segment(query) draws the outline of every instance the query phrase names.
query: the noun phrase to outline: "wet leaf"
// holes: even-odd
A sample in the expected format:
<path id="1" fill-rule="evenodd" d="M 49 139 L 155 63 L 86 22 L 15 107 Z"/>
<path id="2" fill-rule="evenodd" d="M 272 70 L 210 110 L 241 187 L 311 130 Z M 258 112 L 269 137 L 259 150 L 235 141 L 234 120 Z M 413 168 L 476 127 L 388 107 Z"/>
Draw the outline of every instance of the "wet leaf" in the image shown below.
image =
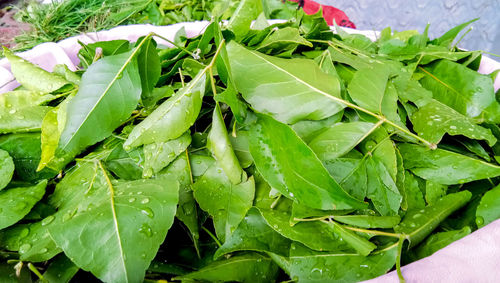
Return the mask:
<path id="1" fill-rule="evenodd" d="M 500 186 L 497 186 L 484 194 L 478 207 L 476 211 L 476 223 L 478 226 L 480 228 L 500 218 Z"/>
<path id="2" fill-rule="evenodd" d="M 6 150 L 0 149 L 0 190 L 1 190 L 7 186 L 11 180 L 14 172 L 15 166 L 12 158 Z"/>

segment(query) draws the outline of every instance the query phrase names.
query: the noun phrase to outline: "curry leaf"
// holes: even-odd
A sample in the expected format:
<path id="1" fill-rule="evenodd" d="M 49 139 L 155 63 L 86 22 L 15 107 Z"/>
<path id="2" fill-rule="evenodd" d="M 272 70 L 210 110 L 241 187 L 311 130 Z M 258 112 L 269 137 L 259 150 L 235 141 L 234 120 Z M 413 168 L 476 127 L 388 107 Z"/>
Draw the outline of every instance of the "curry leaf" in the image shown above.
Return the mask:
<path id="1" fill-rule="evenodd" d="M 304 119 L 313 120 L 320 120 L 328 117 L 340 111 L 345 106 L 328 98 L 327 96 L 340 97 L 340 84 L 336 78 L 321 71 L 314 61 L 303 59 L 282 59 L 273 57 L 254 51 L 249 50 L 234 42 L 230 42 L 227 46 L 227 50 L 235 85 L 242 94 L 244 99 L 251 104 L 253 108 L 260 112 L 269 114 L 281 122 L 294 123 Z"/>
<path id="2" fill-rule="evenodd" d="M 499 207 L 500 199 L 500 186 L 498 186 L 484 194 L 478 207 L 477 206 L 476 215 L 477 219 L 476 222 L 479 227 L 482 227 L 500 218 L 500 205 Z"/>
<path id="3" fill-rule="evenodd" d="M 170 98 L 164 102 L 145 119 L 133 129 L 124 145 L 125 149 L 155 142 L 162 142 L 177 138 L 185 132 L 195 121 L 200 111 L 205 88 L 205 70 L 199 72 L 197 76 L 183 88 L 178 91 Z"/>
<path id="4" fill-rule="evenodd" d="M 246 175 L 241 167 L 239 162 L 233 150 L 231 142 L 230 142 L 226 128 L 219 105 L 217 103 L 212 116 L 212 127 L 207 138 L 207 147 L 212 153 L 217 162 L 218 166 L 222 167 L 226 175 L 233 184 L 238 184 L 247 177 Z"/>
<path id="5" fill-rule="evenodd" d="M 472 194 L 468 191 L 463 191 L 456 193 L 448 194 L 437 201 L 432 205 L 430 205 L 420 210 L 412 210 L 407 213 L 400 224 L 394 228 L 395 231 L 404 235 L 409 241 L 410 248 L 418 244 L 434 230 L 446 217 L 466 204 L 470 199 Z"/>
<path id="6" fill-rule="evenodd" d="M 45 194 L 45 188 L 47 185 L 47 181 L 45 180 L 32 187 L 9 188 L 0 192 L 0 229 L 2 229 L 10 226 L 22 219 Z"/>
<path id="7" fill-rule="evenodd" d="M 293 131 L 290 127 L 277 121 L 266 115 L 257 114 L 258 121 L 251 126 L 249 138 L 250 150 L 256 166 L 259 171 L 269 184 L 287 197 L 299 203 L 304 204 L 312 208 L 325 209 L 338 209 L 361 208 L 365 205 L 347 194 L 328 173 L 317 157 L 312 151 Z M 294 150 L 294 155 L 289 155 L 289 150 Z"/>
<path id="8" fill-rule="evenodd" d="M 1 190 L 7 186 L 11 180 L 14 172 L 15 166 L 12 158 L 6 150 L 0 149 L 0 190 Z"/>
<path id="9" fill-rule="evenodd" d="M 416 248 L 414 253 L 416 257 L 416 259 L 420 259 L 431 255 L 437 251 L 447 246 L 453 242 L 458 240 L 470 234 L 471 232 L 471 228 L 467 226 L 462 229 L 436 233 L 430 236 L 418 246 Z"/>
<path id="10" fill-rule="evenodd" d="M 383 65 L 374 65 L 376 67 L 360 69 L 354 75 L 348 87 L 348 92 L 351 97 L 358 105 L 371 111 L 381 113 L 382 111 L 382 100 L 384 99 L 384 95 L 389 75 L 389 69 Z"/>
<path id="11" fill-rule="evenodd" d="M 65 206 L 60 206 L 57 217 L 49 227 L 50 235 L 67 256 L 81 268 L 90 271 L 103 281 L 137 281 L 142 279 L 149 264 L 154 257 L 168 230 L 173 223 L 178 197 L 178 183 L 173 179 L 125 181 L 113 181 L 100 163 L 83 164 L 75 171 L 82 170 L 91 173 L 82 175 L 88 179 L 82 184 L 88 186 L 87 191 L 72 193 L 64 190 L 72 189 L 71 182 L 83 182 L 79 180 L 69 180 L 59 186 L 61 197 L 67 194 L 73 194 L 72 202 L 65 198 Z M 87 207 L 77 212 L 69 204 L 77 202 L 80 207 Z M 64 178 L 74 178 L 78 171 Z"/>
<path id="12" fill-rule="evenodd" d="M 194 196 L 201 208 L 209 213 L 214 219 L 214 224 L 218 237 L 224 241 L 231 235 L 241 222 L 252 205 L 252 201 L 254 197 L 255 185 L 253 177 L 248 178 L 248 180 L 235 185 L 229 179 L 221 169 L 216 166 L 212 166 L 205 173 L 193 186 Z"/>
<path id="13" fill-rule="evenodd" d="M 408 144 L 400 144 L 399 149 L 404 159 L 405 168 L 409 169 L 416 175 L 422 178 L 446 185 L 458 184 L 478 180 L 500 176 L 500 167 L 486 162 L 456 153 L 445 150 L 439 149 L 434 150 L 416 145 Z"/>
<path id="14" fill-rule="evenodd" d="M 4 54 L 11 64 L 11 70 L 17 81 L 29 90 L 45 93 L 53 92 L 58 90 L 70 83 L 63 78 L 57 75 L 50 73 L 31 63 L 17 56 L 11 51 L 4 47 Z"/>
<path id="15" fill-rule="evenodd" d="M 180 154 L 185 151 L 191 142 L 191 136 L 188 131 L 176 139 L 164 142 L 156 143 L 149 144 L 144 146 L 144 170 L 143 177 L 151 177 L 152 175 L 157 173 L 167 166 Z"/>

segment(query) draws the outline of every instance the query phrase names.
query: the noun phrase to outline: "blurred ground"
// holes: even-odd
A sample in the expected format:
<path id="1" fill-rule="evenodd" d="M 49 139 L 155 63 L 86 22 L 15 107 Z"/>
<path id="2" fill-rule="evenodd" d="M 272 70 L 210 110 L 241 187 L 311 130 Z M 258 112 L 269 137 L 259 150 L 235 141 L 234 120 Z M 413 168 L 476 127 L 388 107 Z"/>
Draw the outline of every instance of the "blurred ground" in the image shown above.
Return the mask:
<path id="1" fill-rule="evenodd" d="M 14 41 L 14 37 L 20 34 L 24 30 L 29 29 L 29 25 L 22 23 L 18 23 L 12 18 L 16 11 L 16 8 L 9 8 L 9 6 L 14 5 L 22 5 L 24 1 L 18 0 L 14 1 L 0 1 L 0 45 L 4 45 L 9 48 L 13 47 L 15 45 Z"/>

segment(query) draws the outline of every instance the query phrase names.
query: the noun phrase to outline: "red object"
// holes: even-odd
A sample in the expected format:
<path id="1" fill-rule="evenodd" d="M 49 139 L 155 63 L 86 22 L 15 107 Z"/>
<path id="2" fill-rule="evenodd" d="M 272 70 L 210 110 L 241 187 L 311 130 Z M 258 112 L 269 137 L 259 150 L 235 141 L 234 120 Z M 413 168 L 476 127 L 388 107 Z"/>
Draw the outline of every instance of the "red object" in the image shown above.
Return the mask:
<path id="1" fill-rule="evenodd" d="M 348 16 L 341 10 L 331 6 L 322 5 L 316 2 L 308 0 L 304 0 L 303 9 L 305 13 L 309 15 L 317 13 L 322 6 L 323 10 L 323 15 L 328 25 L 333 25 L 333 19 L 338 24 L 336 25 L 352 28 L 356 28 L 355 24 L 349 20 Z M 289 0 L 295 2 L 299 2 L 299 0 Z"/>

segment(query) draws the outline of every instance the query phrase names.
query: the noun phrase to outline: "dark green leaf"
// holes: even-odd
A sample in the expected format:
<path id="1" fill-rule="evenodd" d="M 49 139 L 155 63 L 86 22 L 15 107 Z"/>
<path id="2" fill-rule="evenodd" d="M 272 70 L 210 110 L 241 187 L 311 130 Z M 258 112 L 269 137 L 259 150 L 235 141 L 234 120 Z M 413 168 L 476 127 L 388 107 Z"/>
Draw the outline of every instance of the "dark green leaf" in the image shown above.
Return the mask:
<path id="1" fill-rule="evenodd" d="M 500 186 L 497 186 L 484 194 L 478 207 L 476 211 L 476 218 L 477 216 L 476 222 L 479 228 L 480 228 L 500 218 Z"/>
<path id="2" fill-rule="evenodd" d="M 158 53 L 156 49 L 156 44 L 152 38 L 149 38 L 144 44 L 139 52 L 137 56 L 138 68 L 139 74 L 141 78 L 142 92 L 141 97 L 142 101 L 150 99 L 153 93 L 156 84 L 160 76 L 161 71 L 160 60 Z"/>
<path id="3" fill-rule="evenodd" d="M 43 274 L 44 279 L 51 283 L 68 283 L 78 271 L 79 269 L 73 262 L 64 255 L 61 254 L 57 256 L 47 268 L 47 269 Z"/>
<path id="4" fill-rule="evenodd" d="M 423 258 L 431 255 L 437 251 L 462 238 L 470 234 L 471 232 L 471 228 L 467 226 L 463 228 L 464 229 L 436 233 L 430 236 L 418 246 L 416 248 L 414 252 L 415 256 L 416 256 L 415 260 Z"/>
<path id="5" fill-rule="evenodd" d="M 23 218 L 43 196 L 45 193 L 45 189 L 47 185 L 47 181 L 45 180 L 34 186 L 30 187 L 9 188 L 0 192 L 0 230 L 10 226 L 14 224 Z"/>
<path id="6" fill-rule="evenodd" d="M 12 158 L 6 150 L 0 149 L 0 190 L 1 190 L 7 186 L 11 180 L 15 169 L 15 166 Z"/>

